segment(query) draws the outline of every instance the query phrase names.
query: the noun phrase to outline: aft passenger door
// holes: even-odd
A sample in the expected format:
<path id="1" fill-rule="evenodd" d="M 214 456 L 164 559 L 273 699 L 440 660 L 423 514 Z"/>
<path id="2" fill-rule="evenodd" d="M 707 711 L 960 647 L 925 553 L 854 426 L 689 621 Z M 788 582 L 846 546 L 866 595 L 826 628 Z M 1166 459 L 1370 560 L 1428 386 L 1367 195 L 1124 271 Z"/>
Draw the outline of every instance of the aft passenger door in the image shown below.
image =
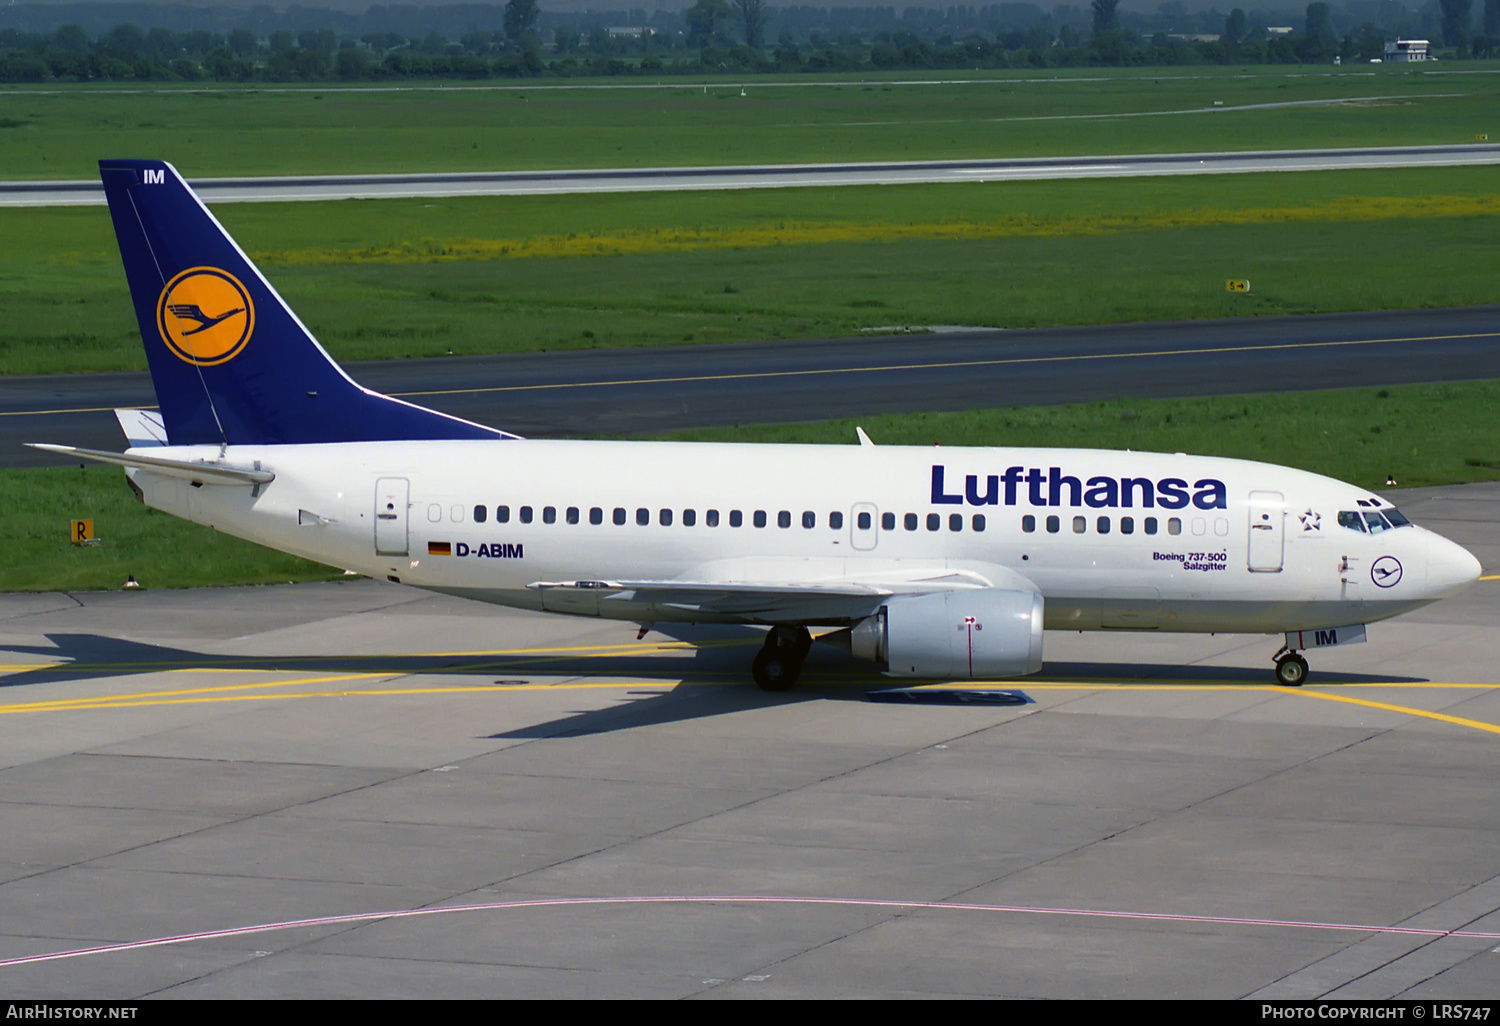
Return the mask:
<path id="1" fill-rule="evenodd" d="M 1283 567 L 1285 502 L 1282 492 L 1252 491 L 1249 498 L 1248 569 L 1252 572 L 1280 572 Z"/>
<path id="2" fill-rule="evenodd" d="M 375 496 L 375 547 L 377 555 L 405 556 L 409 553 L 408 531 L 409 480 L 403 478 L 382 478 L 377 481 Z"/>

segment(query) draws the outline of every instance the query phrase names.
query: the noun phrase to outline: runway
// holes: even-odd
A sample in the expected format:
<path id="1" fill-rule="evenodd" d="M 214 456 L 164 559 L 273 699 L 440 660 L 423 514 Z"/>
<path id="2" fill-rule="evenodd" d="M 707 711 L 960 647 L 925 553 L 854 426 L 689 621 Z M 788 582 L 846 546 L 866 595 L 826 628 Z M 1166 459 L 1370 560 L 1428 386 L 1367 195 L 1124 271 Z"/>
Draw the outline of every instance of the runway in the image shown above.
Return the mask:
<path id="1" fill-rule="evenodd" d="M 1070 403 L 1129 397 L 1176 397 L 1294 391 L 1500 378 L 1500 306 L 1014 331 L 989 330 L 864 336 L 827 340 L 615 349 L 349 364 L 350 375 L 367 387 L 530 437 L 625 436 L 663 433 L 706 425 L 795 422 L 894 413 Z M 21 446 L 36 441 L 109 449 L 122 444 L 112 409 L 156 403 L 148 374 L 0 376 L 0 466 L 53 465 L 55 458 Z"/>
<path id="2" fill-rule="evenodd" d="M 877 701 L 891 684 L 819 645 L 797 692 L 767 696 L 745 679 L 753 632 L 637 636 L 633 626 L 499 611 L 375 582 L 199 591 L 0 596 L 0 987 L 25 999 L 192 997 L 1158 997 L 1451 1000 L 1492 998 L 1500 964 L 1500 814 L 1492 798 L 1500 719 L 1500 578 L 1452 600 L 1370 629 L 1369 643 L 1316 652 L 1309 687 L 1271 687 L 1272 638 L 1048 633 L 1044 673 L 994 687 L 928 692 L 929 703 Z M 1500 564 L 1500 484 L 1393 493 L 1407 514 L 1471 547 L 1493 579 Z"/>
<path id="3" fill-rule="evenodd" d="M 1457 145 L 968 160 L 563 170 L 474 173 L 356 175 L 190 179 L 190 184 L 205 203 L 314 201 L 323 200 L 768 188 L 1004 181 L 1019 180 L 1462 166 L 1500 163 L 1500 144 L 1477 143 Z M 0 182 L 0 206 L 49 206 L 104 205 L 103 192 L 98 180 Z"/>

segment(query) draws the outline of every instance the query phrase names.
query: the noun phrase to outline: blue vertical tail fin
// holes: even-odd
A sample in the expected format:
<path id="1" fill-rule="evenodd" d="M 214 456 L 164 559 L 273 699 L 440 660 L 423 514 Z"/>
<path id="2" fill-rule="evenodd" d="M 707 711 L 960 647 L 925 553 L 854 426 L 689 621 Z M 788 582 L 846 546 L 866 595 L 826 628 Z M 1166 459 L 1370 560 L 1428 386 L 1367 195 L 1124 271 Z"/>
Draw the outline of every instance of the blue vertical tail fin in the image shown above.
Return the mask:
<path id="1" fill-rule="evenodd" d="M 170 164 L 161 161 L 101 160 L 101 174 L 168 439 L 171 444 L 278 444 L 389 440 L 511 438 L 516 436 L 362 389 L 341 370 Z"/>

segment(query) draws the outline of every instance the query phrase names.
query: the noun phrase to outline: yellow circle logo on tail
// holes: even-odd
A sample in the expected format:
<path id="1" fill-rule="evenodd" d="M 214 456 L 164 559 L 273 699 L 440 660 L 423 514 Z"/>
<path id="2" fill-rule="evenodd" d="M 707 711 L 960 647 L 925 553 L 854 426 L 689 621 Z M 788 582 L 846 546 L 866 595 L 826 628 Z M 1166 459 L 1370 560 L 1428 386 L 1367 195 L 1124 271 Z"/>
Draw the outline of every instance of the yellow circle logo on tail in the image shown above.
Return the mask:
<path id="1" fill-rule="evenodd" d="M 247 290 L 235 277 L 217 268 L 199 267 L 180 272 L 163 289 L 158 303 L 157 322 L 163 340 L 176 356 L 199 367 L 221 364 L 235 357 L 248 342 L 254 326 L 254 309 Z"/>

